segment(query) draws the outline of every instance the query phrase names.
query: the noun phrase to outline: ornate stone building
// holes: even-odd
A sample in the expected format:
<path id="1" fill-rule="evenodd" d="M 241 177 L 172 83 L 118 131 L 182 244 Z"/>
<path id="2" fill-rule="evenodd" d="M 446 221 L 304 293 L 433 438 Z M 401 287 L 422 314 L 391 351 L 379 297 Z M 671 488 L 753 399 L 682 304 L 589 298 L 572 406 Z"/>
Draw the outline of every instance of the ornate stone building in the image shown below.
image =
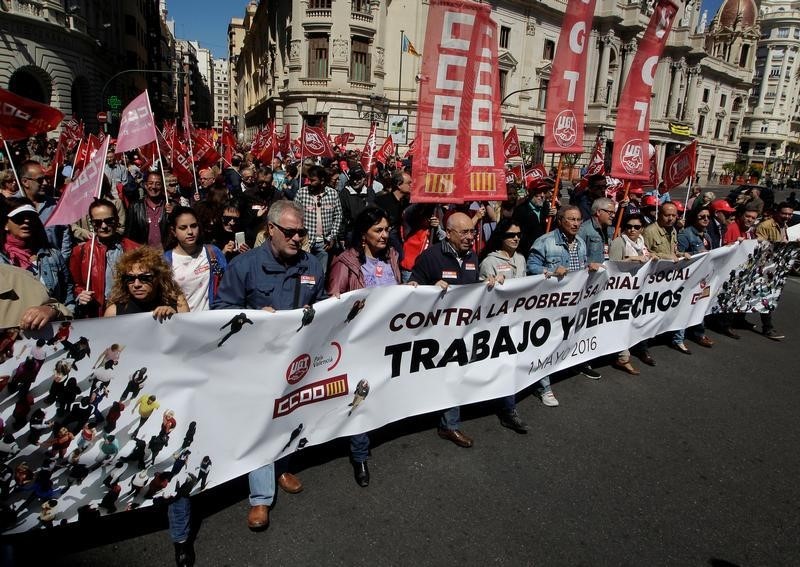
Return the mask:
<path id="1" fill-rule="evenodd" d="M 768 172 L 774 179 L 797 178 L 800 171 L 800 111 L 798 107 L 798 93 L 800 81 L 797 57 L 800 46 L 800 3 L 783 0 L 764 0 L 761 5 L 760 27 L 761 31 L 756 54 L 755 73 L 755 86 L 752 92 L 741 138 L 741 150 L 740 159 L 750 170 Z"/>
<path id="2" fill-rule="evenodd" d="M 324 122 L 329 133 L 356 132 L 356 146 L 363 143 L 373 117 L 386 134 L 388 114 L 409 114 L 409 142 L 415 135 L 415 114 L 421 58 L 400 51 L 403 32 L 423 54 L 428 5 L 425 0 L 305 0 L 288 3 L 250 2 L 243 19 L 233 19 L 229 28 L 232 86 L 237 102 L 232 110 L 250 133 L 270 118 L 291 124 L 293 135 L 298 133 L 302 116 L 311 122 Z M 656 146 L 661 161 L 699 135 L 701 172 L 706 175 L 718 171 L 721 163 L 736 159 L 755 57 L 756 23 L 733 31 L 725 18 L 713 21 L 708 38 L 706 34 L 708 15 L 697 11 L 698 0 L 691 0 L 681 5 L 663 57 L 658 66 L 651 113 L 651 142 Z M 493 18 L 498 24 L 500 86 L 505 127 L 516 125 L 523 141 L 542 142 L 546 93 L 566 1 L 532 3 L 521 0 L 499 0 L 493 4 Z M 599 132 L 612 146 L 617 100 L 652 11 L 652 3 L 635 0 L 598 0 L 591 35 L 586 99 L 588 103 L 584 161 Z M 548 166 L 554 156 L 543 156 Z"/>

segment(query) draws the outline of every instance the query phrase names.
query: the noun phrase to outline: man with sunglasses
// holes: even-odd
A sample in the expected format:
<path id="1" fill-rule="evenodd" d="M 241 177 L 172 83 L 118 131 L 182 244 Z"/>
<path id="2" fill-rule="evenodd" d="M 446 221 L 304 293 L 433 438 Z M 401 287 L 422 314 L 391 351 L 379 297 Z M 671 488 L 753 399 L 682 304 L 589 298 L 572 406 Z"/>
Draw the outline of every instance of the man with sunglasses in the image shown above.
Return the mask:
<path id="1" fill-rule="evenodd" d="M 267 214 L 268 237 L 264 244 L 237 256 L 229 264 L 211 309 L 259 309 L 271 312 L 278 310 L 295 309 L 310 305 L 325 297 L 324 273 L 318 259 L 302 250 L 302 243 L 308 232 L 303 223 L 304 210 L 292 201 L 282 200 L 275 203 Z M 274 503 L 276 463 L 271 463 L 249 473 L 250 495 L 250 510 L 248 516 L 248 527 L 253 530 L 264 530 L 269 522 L 269 507 Z M 284 471 L 278 478 L 278 483 L 285 492 L 296 493 L 302 490 L 302 485 L 298 478 Z M 277 464 L 283 471 L 288 467 L 287 459 L 281 459 Z M 235 336 L 221 348 L 227 348 L 230 343 L 235 343 Z"/>
<path id="2" fill-rule="evenodd" d="M 42 166 L 37 162 L 30 159 L 21 164 L 19 171 L 21 188 L 15 197 L 24 197 L 31 201 L 35 206 L 42 224 L 46 225 L 47 221 L 55 210 L 57 204 L 51 193 L 50 179 L 45 175 Z M 72 245 L 71 235 L 67 225 L 59 225 L 44 228 L 50 246 L 60 251 L 64 259 L 68 260 L 71 253 Z"/>
<path id="3" fill-rule="evenodd" d="M 75 284 L 76 304 L 76 317 L 81 318 L 102 317 L 112 288 L 114 266 L 123 253 L 139 247 L 139 244 L 120 235 L 117 230 L 119 220 L 116 208 L 112 202 L 104 199 L 97 199 L 89 207 L 90 229 L 95 237 L 76 246 L 73 250 L 69 262 L 70 273 Z M 89 273 L 90 265 L 91 256 L 91 273 Z"/>
<path id="4" fill-rule="evenodd" d="M 435 285 L 446 291 L 450 285 L 474 284 L 479 281 L 478 259 L 473 250 L 473 246 L 477 232 L 470 217 L 466 213 L 456 212 L 448 217 L 446 223 L 446 239 L 436 245 L 431 246 L 420 254 L 415 261 L 410 280 L 421 285 Z M 460 407 L 457 406 L 446 410 L 442 413 L 438 430 L 438 436 L 463 448 L 470 448 L 474 441 L 460 430 Z M 488 276 L 485 281 L 488 288 L 492 288 L 496 282 L 494 276 Z"/>

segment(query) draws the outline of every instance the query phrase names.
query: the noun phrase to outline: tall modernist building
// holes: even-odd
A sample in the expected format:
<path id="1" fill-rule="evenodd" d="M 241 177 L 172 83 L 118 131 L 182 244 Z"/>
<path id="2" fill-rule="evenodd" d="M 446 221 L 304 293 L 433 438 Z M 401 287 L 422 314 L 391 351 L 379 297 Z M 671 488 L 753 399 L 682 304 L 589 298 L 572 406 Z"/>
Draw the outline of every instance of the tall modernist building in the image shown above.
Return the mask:
<path id="1" fill-rule="evenodd" d="M 229 25 L 232 113 L 238 117 L 239 130 L 248 140 L 254 129 L 273 118 L 279 123 L 289 123 L 296 136 L 302 120 L 325 126 L 331 135 L 350 130 L 357 135 L 356 145 L 363 143 L 373 118 L 386 133 L 391 115 L 409 115 L 409 142 L 414 136 L 421 58 L 401 51 L 403 33 L 420 53 L 424 53 L 428 3 L 424 0 L 297 0 L 289 2 L 250 2 L 242 18 L 233 19 Z M 714 21 L 698 10 L 698 0 L 682 3 L 656 75 L 651 116 L 651 139 L 662 160 L 698 135 L 700 143 L 700 165 L 703 176 L 713 174 L 723 162 L 736 161 L 756 56 L 757 11 L 743 10 L 751 16 L 731 19 L 726 15 L 753 0 L 727 0 Z M 566 1 L 530 2 L 519 0 L 493 1 L 493 18 L 498 25 L 500 86 L 505 127 L 516 125 L 522 140 L 542 143 L 546 94 Z M 586 99 L 588 104 L 583 160 L 587 158 L 597 134 L 613 144 L 617 101 L 651 14 L 653 2 L 637 0 L 598 0 L 591 35 Z M 543 156 L 548 165 L 553 156 Z"/>
<path id="2" fill-rule="evenodd" d="M 741 149 L 740 160 L 745 161 L 750 168 L 768 173 L 775 179 L 797 178 L 800 171 L 800 100 L 797 95 L 800 88 L 800 68 L 797 60 L 800 47 L 800 3 L 782 0 L 765 0 L 761 3 L 760 36 L 756 53 L 755 74 L 755 85 L 752 91 L 741 137 Z"/>

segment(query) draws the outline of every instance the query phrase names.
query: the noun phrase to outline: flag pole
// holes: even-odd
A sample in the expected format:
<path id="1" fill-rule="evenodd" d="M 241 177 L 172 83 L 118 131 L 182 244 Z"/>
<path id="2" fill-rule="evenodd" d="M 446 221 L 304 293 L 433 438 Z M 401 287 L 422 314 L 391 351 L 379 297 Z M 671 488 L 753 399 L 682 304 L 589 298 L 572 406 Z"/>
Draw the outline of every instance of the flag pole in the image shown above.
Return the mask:
<path id="1" fill-rule="evenodd" d="M 303 183 L 303 165 L 304 167 L 303 158 L 303 154 L 305 142 L 305 118 L 301 117 L 302 123 L 301 121 L 300 150 L 300 156 L 299 179 L 299 185 L 302 189 Z"/>
<path id="2" fill-rule="evenodd" d="M 558 164 L 557 173 L 553 189 L 553 194 L 550 203 L 550 209 L 555 208 L 560 192 L 560 181 L 564 160 L 564 155 L 563 152 L 560 156 Z M 546 223 L 546 233 L 551 231 L 553 216 L 549 214 Z"/>
<path id="3" fill-rule="evenodd" d="M 96 233 L 91 223 L 91 218 L 90 220 L 90 227 L 92 231 L 92 236 L 90 246 L 90 251 L 88 265 L 86 284 L 85 290 L 90 292 L 91 280 L 91 275 L 94 253 L 94 248 L 96 240 Z M 103 181 L 105 176 L 103 175 L 98 175 L 98 186 L 95 194 L 95 198 L 98 199 L 101 197 Z M 110 139 L 110 136 L 105 136 L 105 145 L 104 150 L 101 155 L 106 155 L 108 151 Z"/>
<path id="4" fill-rule="evenodd" d="M 192 165 L 192 169 L 193 179 L 195 191 L 195 196 L 199 196 L 199 191 L 197 179 L 196 168 L 194 160 L 193 152 L 192 137 L 191 130 L 187 133 L 188 137 L 190 154 L 190 160 Z M 166 184 L 165 186 L 165 192 L 166 190 Z"/>
<path id="5" fill-rule="evenodd" d="M 404 44 L 405 37 L 404 30 L 401 30 L 401 46 L 399 67 L 398 80 L 398 93 L 397 97 L 398 111 L 398 115 L 400 114 L 401 100 L 402 71 L 403 62 Z"/>
<path id="6" fill-rule="evenodd" d="M 81 147 L 84 139 L 80 139 L 75 154 L 71 175 L 71 179 L 75 179 L 75 170 L 79 156 Z"/>
<path id="7" fill-rule="evenodd" d="M 6 154 L 17 184 L 18 190 L 22 192 L 23 190 L 18 174 L 15 167 L 7 141 L 3 138 L 3 142 Z"/>
<path id="8" fill-rule="evenodd" d="M 621 206 L 620 209 L 617 213 L 617 216 L 614 234 L 613 237 L 615 239 L 620 236 L 621 230 L 621 225 L 623 218 L 623 214 L 621 214 L 622 208 Z M 625 180 L 624 185 L 624 191 L 622 203 L 623 202 L 627 201 L 629 197 L 630 184 L 630 180 Z"/>
<path id="9" fill-rule="evenodd" d="M 686 196 L 684 202 L 684 208 L 681 219 L 685 221 L 688 202 L 694 178 L 694 173 L 692 170 L 689 181 L 687 185 L 687 189 Z"/>

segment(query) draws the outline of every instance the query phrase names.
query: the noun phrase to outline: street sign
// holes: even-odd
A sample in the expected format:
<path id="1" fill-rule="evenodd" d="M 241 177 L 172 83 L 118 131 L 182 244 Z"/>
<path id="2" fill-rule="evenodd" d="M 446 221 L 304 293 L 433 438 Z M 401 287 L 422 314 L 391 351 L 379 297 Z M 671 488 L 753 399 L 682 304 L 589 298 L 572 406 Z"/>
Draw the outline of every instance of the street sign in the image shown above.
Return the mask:
<path id="1" fill-rule="evenodd" d="M 98 122 L 102 123 L 106 123 L 108 120 L 108 115 L 106 112 L 102 111 L 97 113 L 97 118 Z"/>

